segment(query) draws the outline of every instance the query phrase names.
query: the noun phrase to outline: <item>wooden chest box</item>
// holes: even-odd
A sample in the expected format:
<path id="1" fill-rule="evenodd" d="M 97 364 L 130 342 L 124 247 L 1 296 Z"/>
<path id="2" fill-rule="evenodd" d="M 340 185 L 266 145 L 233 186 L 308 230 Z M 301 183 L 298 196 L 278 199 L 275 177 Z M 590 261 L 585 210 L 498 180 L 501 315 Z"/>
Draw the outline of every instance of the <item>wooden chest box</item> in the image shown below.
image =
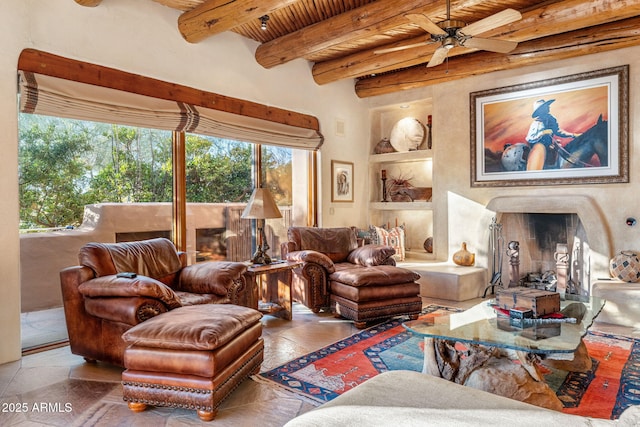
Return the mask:
<path id="1" fill-rule="evenodd" d="M 560 294 L 556 292 L 522 287 L 500 289 L 496 293 L 496 303 L 500 308 L 508 310 L 513 308 L 528 309 L 532 310 L 534 317 L 537 317 L 560 311 Z"/>

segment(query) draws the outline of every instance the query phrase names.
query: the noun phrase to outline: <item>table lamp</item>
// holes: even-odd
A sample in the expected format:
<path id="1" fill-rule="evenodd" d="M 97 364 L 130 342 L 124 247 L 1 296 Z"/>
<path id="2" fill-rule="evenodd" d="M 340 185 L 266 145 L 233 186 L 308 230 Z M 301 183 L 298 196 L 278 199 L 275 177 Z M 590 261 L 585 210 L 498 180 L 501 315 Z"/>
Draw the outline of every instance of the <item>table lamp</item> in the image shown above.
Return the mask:
<path id="1" fill-rule="evenodd" d="M 265 219 L 272 218 L 282 218 L 281 213 L 270 191 L 266 188 L 255 188 L 244 211 L 240 218 L 249 219 L 257 219 L 258 242 L 257 249 L 251 260 L 252 264 L 271 264 L 271 259 L 267 252 L 270 247 L 267 243 L 264 229 Z"/>

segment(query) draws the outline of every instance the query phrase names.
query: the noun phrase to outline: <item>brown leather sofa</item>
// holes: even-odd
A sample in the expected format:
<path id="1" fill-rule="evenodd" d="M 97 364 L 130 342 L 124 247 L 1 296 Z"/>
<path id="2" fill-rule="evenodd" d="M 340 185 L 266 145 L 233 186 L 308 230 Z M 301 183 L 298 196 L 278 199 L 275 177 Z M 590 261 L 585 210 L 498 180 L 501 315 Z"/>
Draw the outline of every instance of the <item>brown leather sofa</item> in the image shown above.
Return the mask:
<path id="1" fill-rule="evenodd" d="M 415 282 L 420 276 L 415 272 L 396 266 L 393 257 L 395 251 L 392 247 L 381 245 L 358 245 L 355 229 L 351 227 L 329 228 L 301 227 L 291 227 L 288 231 L 288 241 L 281 245 L 282 258 L 302 262 L 301 266 L 295 269 L 292 282 L 292 297 L 316 313 L 325 307 L 344 317 L 354 320 L 357 327 L 364 327 L 367 321 L 387 318 L 396 315 L 408 315 L 414 319 L 421 312 L 422 303 L 419 294 L 419 284 Z"/>
<path id="2" fill-rule="evenodd" d="M 79 250 L 79 265 L 66 268 L 60 274 L 65 316 L 72 353 L 82 356 L 88 361 L 98 360 L 124 367 L 123 357 L 126 345 L 121 335 L 134 326 L 150 318 L 178 307 L 200 304 L 231 304 L 251 306 L 251 295 L 246 288 L 244 276 L 247 266 L 238 262 L 207 262 L 186 266 L 186 254 L 177 252 L 171 240 L 160 238 L 142 241 L 121 243 L 88 243 Z M 134 278 L 118 277 L 123 272 L 131 272 L 137 274 Z"/>

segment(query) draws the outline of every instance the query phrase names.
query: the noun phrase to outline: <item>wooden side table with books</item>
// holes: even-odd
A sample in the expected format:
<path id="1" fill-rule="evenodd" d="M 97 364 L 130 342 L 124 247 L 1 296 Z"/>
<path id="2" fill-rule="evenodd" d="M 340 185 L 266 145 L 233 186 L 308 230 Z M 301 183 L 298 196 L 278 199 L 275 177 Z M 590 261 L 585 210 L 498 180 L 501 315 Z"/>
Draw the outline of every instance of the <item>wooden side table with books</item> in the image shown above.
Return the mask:
<path id="1" fill-rule="evenodd" d="M 263 313 L 268 314 L 288 320 L 292 320 L 292 299 L 291 295 L 292 270 L 302 264 L 300 262 L 280 260 L 269 264 L 262 265 L 256 264 L 250 264 L 245 274 L 247 285 L 251 291 L 253 300 L 251 306 L 257 309 Z"/>

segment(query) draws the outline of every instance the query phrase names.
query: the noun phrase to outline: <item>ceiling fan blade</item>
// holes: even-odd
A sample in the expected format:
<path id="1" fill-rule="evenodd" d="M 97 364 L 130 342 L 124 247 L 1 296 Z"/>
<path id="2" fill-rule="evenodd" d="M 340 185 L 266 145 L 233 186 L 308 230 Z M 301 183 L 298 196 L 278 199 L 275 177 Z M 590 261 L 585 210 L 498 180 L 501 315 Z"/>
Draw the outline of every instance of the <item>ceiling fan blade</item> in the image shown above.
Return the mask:
<path id="1" fill-rule="evenodd" d="M 424 14 L 406 14 L 405 17 L 413 23 L 419 26 L 428 33 L 436 35 L 446 35 L 448 34 Z"/>
<path id="2" fill-rule="evenodd" d="M 439 47 L 441 48 L 436 49 L 432 57 L 427 65 L 427 67 L 433 67 L 442 64 L 446 58 L 448 54 L 449 50 L 443 47 Z"/>
<path id="3" fill-rule="evenodd" d="M 517 11 L 513 9 L 505 9 L 505 10 L 468 25 L 460 29 L 459 31 L 468 36 L 474 36 L 499 27 L 522 19 L 522 15 Z"/>
<path id="4" fill-rule="evenodd" d="M 464 47 L 480 49 L 488 51 L 502 53 L 506 53 L 510 52 L 516 48 L 518 44 L 517 42 L 495 39 L 480 38 L 476 37 L 472 37 L 460 43 Z"/>
<path id="5" fill-rule="evenodd" d="M 413 48 L 425 46 L 428 42 L 421 42 L 419 43 L 414 43 L 406 45 L 376 50 L 374 50 L 374 54 L 382 54 L 394 52 Z"/>

